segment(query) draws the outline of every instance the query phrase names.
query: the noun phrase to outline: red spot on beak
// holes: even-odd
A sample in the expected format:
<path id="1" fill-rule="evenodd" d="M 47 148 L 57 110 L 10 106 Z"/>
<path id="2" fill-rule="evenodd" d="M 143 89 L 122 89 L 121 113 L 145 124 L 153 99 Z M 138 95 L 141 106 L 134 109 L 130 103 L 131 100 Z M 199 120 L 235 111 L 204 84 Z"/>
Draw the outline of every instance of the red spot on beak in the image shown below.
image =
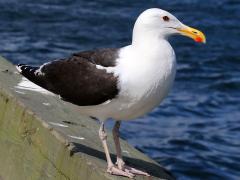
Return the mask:
<path id="1" fill-rule="evenodd" d="M 195 41 L 200 43 L 201 42 L 203 41 L 201 37 L 197 37 L 196 36 Z"/>

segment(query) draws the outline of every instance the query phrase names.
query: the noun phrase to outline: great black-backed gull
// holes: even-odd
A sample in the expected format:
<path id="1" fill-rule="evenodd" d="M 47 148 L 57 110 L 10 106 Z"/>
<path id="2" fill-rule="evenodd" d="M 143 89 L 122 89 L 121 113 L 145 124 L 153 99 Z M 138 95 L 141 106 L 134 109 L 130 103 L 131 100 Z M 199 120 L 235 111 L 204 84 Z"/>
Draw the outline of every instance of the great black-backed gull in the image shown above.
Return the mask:
<path id="1" fill-rule="evenodd" d="M 149 176 L 149 174 L 126 165 L 122 158 L 119 140 L 119 129 L 121 121 L 134 119 L 147 113 L 160 104 L 160 103 L 167 95 L 174 81 L 176 69 L 176 61 L 174 51 L 168 41 L 168 37 L 175 34 L 180 34 L 191 38 L 198 42 L 205 43 L 205 37 L 203 33 L 198 30 L 194 29 L 183 24 L 173 15 L 161 9 L 153 8 L 145 11 L 138 17 L 135 23 L 132 36 L 132 44 L 118 49 L 102 49 L 77 53 L 66 59 L 57 60 L 44 64 L 40 67 L 36 67 L 20 64 L 16 67 L 21 74 L 34 83 L 51 92 L 58 95 L 64 100 L 72 103 L 78 105 L 81 113 L 99 119 L 101 123 L 99 131 L 99 135 L 103 145 L 107 161 L 107 170 L 110 174 L 126 176 L 132 178 L 135 174 L 139 174 Z M 104 127 L 104 121 L 110 118 L 116 119 L 116 123 L 113 129 L 113 135 L 116 148 L 117 159 L 115 166 L 110 157 L 107 142 L 107 136 Z"/>

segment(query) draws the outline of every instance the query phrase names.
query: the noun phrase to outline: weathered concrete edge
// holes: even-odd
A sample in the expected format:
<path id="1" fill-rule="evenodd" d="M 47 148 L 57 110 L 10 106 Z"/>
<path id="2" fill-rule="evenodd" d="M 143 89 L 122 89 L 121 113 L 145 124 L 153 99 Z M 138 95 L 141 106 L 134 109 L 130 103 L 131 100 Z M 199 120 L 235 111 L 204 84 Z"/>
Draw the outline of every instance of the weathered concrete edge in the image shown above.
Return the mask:
<path id="1" fill-rule="evenodd" d="M 46 173 L 53 175 L 59 179 L 80 179 L 97 179 L 119 179 L 120 177 L 116 178 L 116 177 L 105 174 L 95 165 L 88 161 L 88 157 L 84 156 L 76 156 L 73 158 L 69 155 L 75 148 L 74 144 L 68 141 L 68 140 L 64 134 L 54 129 L 47 123 L 38 116 L 37 116 L 16 97 L 10 93 L 4 88 L 2 87 L 0 91 L 2 95 L 1 102 L 5 102 L 2 99 L 9 99 L 8 103 L 11 102 L 11 106 L 4 105 L 4 103 L 0 103 L 0 118 L 1 117 L 1 113 L 5 114 L 1 110 L 6 108 L 1 108 L 1 106 L 6 106 L 8 110 L 9 108 L 10 114 L 14 114 L 17 105 L 19 107 L 22 109 L 22 114 L 25 114 L 23 118 L 16 117 L 21 123 L 27 120 L 27 126 L 29 126 L 29 131 L 33 129 L 38 129 L 38 132 L 41 131 L 45 132 L 45 135 L 39 136 L 40 133 L 36 133 L 30 134 L 30 139 L 31 143 L 26 143 L 24 140 L 23 144 L 28 148 L 39 148 L 44 157 L 49 160 L 53 167 L 46 168 L 42 167 Z M 65 158 L 61 164 L 56 164 L 58 163 L 53 161 L 58 159 L 53 156 L 49 156 L 49 142 L 56 145 L 56 147 L 52 147 L 52 151 L 59 149 L 64 154 L 60 154 Z M 3 115 L 3 121 L 8 121 L 10 117 Z M 0 131 L 4 126 L 0 119 Z M 169 178 L 166 179 L 174 179 L 170 176 L 162 175 Z M 19 128 L 14 127 L 16 131 L 19 131 Z M 76 174 L 70 174 L 69 176 L 69 172 L 74 172 Z M 70 167 L 64 167 L 64 164 L 68 164 L 66 165 Z M 0 177 L 3 176 L 0 171 Z M 44 143 L 47 148 L 43 147 Z M 90 172 L 94 169 L 94 173 Z M 83 178 L 84 173 L 86 178 Z M 20 126 L 22 129 L 26 128 Z M 21 133 L 17 135 L 21 136 Z M 80 169 L 75 167 L 81 167 Z M 41 142 L 39 146 L 39 141 Z M 26 179 L 26 177 L 22 177 Z M 62 177 L 60 176 L 65 175 Z"/>
<path id="2" fill-rule="evenodd" d="M 21 126 L 16 127 L 12 124 L 11 128 L 16 132 L 10 135 L 17 139 L 20 139 L 23 149 L 33 149 L 34 154 L 39 153 L 42 159 L 38 159 L 37 165 L 41 167 L 36 169 L 39 170 L 44 171 L 45 174 L 41 174 L 41 175 L 36 172 L 32 172 L 34 175 L 28 176 L 32 173 L 22 172 L 20 168 L 13 165 L 14 161 L 10 162 L 9 160 L 7 164 L 0 164 L 0 176 L 3 180 L 7 179 L 11 180 L 16 179 L 58 179 L 105 179 L 106 177 L 97 168 L 93 167 L 88 167 L 92 165 L 89 164 L 85 158 L 81 158 L 81 161 L 75 159 L 79 157 L 77 156 L 73 158 L 70 156 L 71 152 L 74 148 L 74 145 L 68 142 L 64 135 L 56 131 L 40 118 L 38 117 L 15 98 L 7 93 L 2 89 L 0 89 L 0 102 L 1 107 L 5 112 L 1 111 L 0 116 L 2 118 L 1 120 L 5 121 L 9 120 L 8 116 L 16 114 L 16 110 L 21 112 L 17 118 L 10 120 Z M 55 157 L 51 158 L 48 154 L 49 150 L 53 151 L 57 149 L 56 151 L 60 149 L 62 157 L 69 157 L 65 161 L 69 161 L 67 165 L 73 165 L 66 169 L 73 172 L 79 172 L 76 174 L 68 174 L 60 167 L 64 165 L 64 161 L 59 164 L 58 162 L 54 162 Z M 49 148 L 49 144 L 45 141 L 48 141 L 52 144 L 54 144 L 55 148 Z M 0 153 L 4 149 L 4 145 L 0 141 L 1 147 Z M 43 131 L 44 136 L 40 135 L 39 131 Z M 8 156 L 7 151 L 5 151 L 4 156 L 6 157 Z M 4 108 L 3 108 L 3 101 L 7 102 L 6 103 Z M 30 166 L 36 166 L 34 162 L 34 164 L 30 164 Z M 46 163 L 50 164 L 46 168 Z M 9 173 L 4 174 L 4 170 Z M 2 126 L 0 129 L 3 130 L 4 126 Z M 77 169 L 73 167 L 82 167 Z M 17 157 L 16 153 L 16 159 L 22 157 Z M 90 172 L 94 169 L 94 173 Z M 1 121 L 0 125 L 4 124 Z M 11 130 L 7 132 L 12 133 Z M 17 143 L 14 145 L 18 146 Z M 24 136 L 27 137 L 20 138 Z M 41 161 L 43 163 L 41 166 Z M 6 138 L 7 140 L 12 141 Z M 29 157 L 33 159 L 33 157 Z M 74 161 L 78 161 L 77 163 Z"/>

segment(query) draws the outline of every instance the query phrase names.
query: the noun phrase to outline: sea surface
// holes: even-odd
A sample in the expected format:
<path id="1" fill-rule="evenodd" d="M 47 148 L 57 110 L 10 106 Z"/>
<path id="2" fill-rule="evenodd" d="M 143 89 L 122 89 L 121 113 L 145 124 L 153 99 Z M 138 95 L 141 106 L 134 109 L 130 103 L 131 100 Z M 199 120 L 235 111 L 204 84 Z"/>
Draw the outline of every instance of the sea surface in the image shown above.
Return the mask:
<path id="1" fill-rule="evenodd" d="M 35 65 L 39 65 L 50 60 L 69 56 L 72 52 L 105 47 L 119 47 L 127 45 L 131 42 L 131 35 L 134 22 L 139 14 L 147 8 L 158 7 L 170 11 L 184 23 L 202 30 L 207 35 L 207 44 L 205 45 L 195 43 L 189 38 L 177 36 L 170 39 L 177 56 L 178 67 L 175 84 L 171 92 L 161 105 L 152 112 L 132 122 L 124 122 L 121 129 L 122 137 L 140 150 L 153 158 L 168 169 L 180 180 L 190 179 L 235 180 L 240 179 L 240 49 L 240 0 L 211 0 L 207 1 L 201 0 L 131 0 L 97 0 L 93 1 L 85 0 L 0 0 L 0 54 L 15 63 L 25 63 Z"/>

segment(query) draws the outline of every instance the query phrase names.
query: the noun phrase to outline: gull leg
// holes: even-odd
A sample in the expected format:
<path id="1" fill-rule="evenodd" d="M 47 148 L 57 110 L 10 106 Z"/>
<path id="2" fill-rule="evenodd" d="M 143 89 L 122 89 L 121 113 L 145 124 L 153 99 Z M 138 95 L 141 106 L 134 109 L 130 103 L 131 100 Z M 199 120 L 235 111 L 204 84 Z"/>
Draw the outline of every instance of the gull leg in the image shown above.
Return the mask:
<path id="1" fill-rule="evenodd" d="M 149 174 L 140 170 L 127 166 L 123 160 L 122 156 L 120 143 L 119 138 L 119 130 L 121 123 L 120 121 L 116 121 L 115 125 L 114 126 L 112 131 L 115 145 L 116 149 L 116 153 L 117 157 L 116 165 L 118 166 L 118 169 L 122 170 L 128 173 L 137 174 L 139 175 L 150 176 Z"/>
<path id="2" fill-rule="evenodd" d="M 109 151 L 107 144 L 107 135 L 104 128 L 104 122 L 101 122 L 101 125 L 99 131 L 99 136 L 102 142 L 103 146 L 107 161 L 107 172 L 114 175 L 126 176 L 127 177 L 132 178 L 135 176 L 132 173 L 123 171 L 123 170 L 117 168 L 117 166 L 116 168 L 112 162 Z"/>
<path id="3" fill-rule="evenodd" d="M 121 148 L 119 138 L 119 130 L 121 123 L 120 121 L 116 121 L 116 122 L 113 128 L 112 132 L 114 140 L 116 151 L 117 159 L 116 164 L 118 167 L 118 168 L 122 170 L 125 164 L 125 163 L 122 158 Z"/>

